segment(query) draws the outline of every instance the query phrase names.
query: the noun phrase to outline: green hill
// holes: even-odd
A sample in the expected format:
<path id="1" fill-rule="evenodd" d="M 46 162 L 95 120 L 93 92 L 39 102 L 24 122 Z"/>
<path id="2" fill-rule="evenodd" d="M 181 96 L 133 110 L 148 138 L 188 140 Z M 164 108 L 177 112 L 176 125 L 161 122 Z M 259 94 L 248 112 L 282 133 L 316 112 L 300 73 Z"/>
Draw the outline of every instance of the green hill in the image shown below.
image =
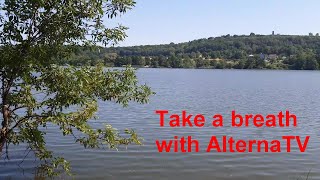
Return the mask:
<path id="1" fill-rule="evenodd" d="M 102 62 L 110 66 L 121 66 L 130 64 L 134 66 L 159 67 L 186 68 L 216 68 L 220 69 L 225 68 L 248 69 L 294 69 L 299 70 L 303 69 L 310 70 L 315 70 L 319 68 L 320 58 L 320 38 L 318 34 L 306 36 L 288 35 L 256 35 L 252 33 L 248 36 L 243 35 L 239 36 L 236 35 L 232 36 L 228 35 L 219 37 L 195 40 L 189 42 L 176 44 L 172 43 L 163 45 L 152 45 L 125 47 L 99 48 L 99 50 L 92 51 L 79 47 L 77 52 L 67 60 L 62 61 L 65 63 L 79 65 L 86 64 L 95 64 Z"/>

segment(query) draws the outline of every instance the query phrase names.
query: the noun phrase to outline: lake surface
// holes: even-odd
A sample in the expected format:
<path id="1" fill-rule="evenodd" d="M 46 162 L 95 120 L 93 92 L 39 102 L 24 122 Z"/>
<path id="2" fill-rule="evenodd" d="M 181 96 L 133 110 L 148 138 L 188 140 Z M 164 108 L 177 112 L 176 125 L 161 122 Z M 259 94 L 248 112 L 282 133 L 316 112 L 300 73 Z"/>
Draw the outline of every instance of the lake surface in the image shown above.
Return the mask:
<path id="1" fill-rule="evenodd" d="M 320 119 L 320 72 L 316 71 L 226 70 L 165 69 L 139 69 L 137 73 L 141 83 L 147 83 L 157 94 L 151 98 L 150 103 L 145 105 L 139 105 L 131 103 L 129 107 L 124 109 L 120 106 L 109 102 L 100 102 L 97 115 L 101 118 L 93 122 L 93 126 L 100 126 L 106 122 L 119 129 L 134 128 L 144 139 L 144 146 L 130 146 L 126 149 L 122 147 L 119 151 L 109 150 L 95 150 L 85 149 L 81 146 L 73 143 L 73 138 L 61 136 L 57 129 L 51 128 L 48 133 L 48 144 L 49 148 L 71 161 L 75 179 L 109 179 L 113 180 L 130 179 L 209 179 L 265 180 L 306 179 L 309 172 L 309 179 L 320 179 L 320 145 L 319 141 Z M 306 153 L 300 153 L 296 148 L 290 153 L 229 153 L 205 152 L 211 136 L 221 137 L 225 135 L 232 136 L 236 139 L 280 139 L 283 135 L 311 136 Z M 282 128 L 257 128 L 252 126 L 247 128 L 230 128 L 230 116 L 232 109 L 242 114 L 276 114 L 280 111 L 289 110 L 298 117 L 298 127 Z M 159 127 L 159 116 L 153 112 L 159 109 L 166 109 L 173 113 L 181 113 L 182 109 L 193 114 L 201 113 L 206 117 L 207 121 L 211 121 L 211 116 L 218 113 L 223 115 L 225 122 L 225 126 L 221 128 L 213 128 L 208 122 L 204 128 L 181 128 Z M 0 179 L 10 178 L 17 179 L 30 179 L 34 177 L 33 173 L 34 159 L 30 157 L 24 160 L 20 169 L 18 165 L 23 158 L 24 147 L 17 147 L 11 154 L 11 160 L 5 164 L 1 162 Z M 155 139 L 171 139 L 175 136 L 191 136 L 200 142 L 200 153 L 159 153 L 155 144 Z M 293 143 L 295 148 L 297 143 Z"/>

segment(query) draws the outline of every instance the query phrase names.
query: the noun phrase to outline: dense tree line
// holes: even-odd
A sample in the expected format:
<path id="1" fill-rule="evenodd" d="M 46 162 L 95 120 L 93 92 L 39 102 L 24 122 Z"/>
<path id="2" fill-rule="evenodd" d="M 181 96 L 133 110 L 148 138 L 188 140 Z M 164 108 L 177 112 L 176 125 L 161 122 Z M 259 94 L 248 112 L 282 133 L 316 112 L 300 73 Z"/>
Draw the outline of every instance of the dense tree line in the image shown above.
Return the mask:
<path id="1" fill-rule="evenodd" d="M 232 36 L 228 35 L 213 38 L 195 40 L 189 42 L 176 44 L 172 43 L 164 45 L 149 45 L 143 46 L 121 47 L 101 48 L 93 51 L 82 47 L 66 60 L 63 60 L 62 63 L 81 65 L 86 64 L 94 65 L 99 63 L 103 63 L 109 66 L 119 66 L 130 65 L 143 67 L 149 67 L 188 68 L 211 68 L 222 69 L 226 68 L 245 69 L 278 69 L 315 70 L 319 69 L 320 59 L 320 38 L 318 33 L 314 36 L 311 32 L 308 36 L 286 35 L 257 35 L 252 32 L 249 36 L 242 35 L 240 36 L 236 35 Z"/>

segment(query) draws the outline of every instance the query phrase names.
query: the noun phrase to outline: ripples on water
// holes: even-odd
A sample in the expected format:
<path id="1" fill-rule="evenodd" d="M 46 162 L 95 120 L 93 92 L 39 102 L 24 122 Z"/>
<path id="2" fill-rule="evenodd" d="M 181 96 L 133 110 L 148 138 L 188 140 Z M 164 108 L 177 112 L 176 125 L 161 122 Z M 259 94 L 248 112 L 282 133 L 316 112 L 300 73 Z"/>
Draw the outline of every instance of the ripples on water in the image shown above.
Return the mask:
<path id="1" fill-rule="evenodd" d="M 116 128 L 123 129 L 127 127 L 136 129 L 145 139 L 143 146 L 130 146 L 119 151 L 83 149 L 80 145 L 74 145 L 72 137 L 61 137 L 55 128 L 51 128 L 48 133 L 48 146 L 57 153 L 66 157 L 72 164 L 76 179 L 204 179 L 235 179 L 239 180 L 258 179 L 305 179 L 310 169 L 309 179 L 320 179 L 320 168 L 319 133 L 320 125 L 319 121 L 320 89 L 320 71 L 301 71 L 207 70 L 165 69 L 138 69 L 138 75 L 141 82 L 146 82 L 157 94 L 151 98 L 150 104 L 142 105 L 131 103 L 129 107 L 124 109 L 119 105 L 103 102 L 99 103 L 98 121 L 93 122 L 93 126 L 99 126 L 105 122 L 112 124 Z M 307 152 L 301 154 L 296 150 L 290 153 L 205 153 L 206 146 L 213 135 L 220 137 L 224 135 L 232 136 L 236 139 L 277 139 L 284 135 L 299 135 L 303 137 L 311 135 Z M 230 128 L 230 116 L 232 109 L 242 114 L 276 114 L 287 109 L 298 116 L 298 128 Z M 158 109 L 166 109 L 173 113 L 181 113 L 181 109 L 194 114 L 199 113 L 204 114 L 208 122 L 212 115 L 219 113 L 223 115 L 226 125 L 222 128 L 213 128 L 207 123 L 205 128 L 159 128 L 158 116 L 153 112 Z M 191 135 L 200 142 L 200 153 L 158 153 L 155 144 L 155 139 L 171 139 L 174 135 L 181 136 Z M 11 154 L 11 160 L 5 165 L 1 162 L 0 178 L 11 177 L 15 179 L 33 178 L 34 159 L 29 157 L 21 165 L 24 169 L 24 173 L 17 165 L 23 158 L 24 147 L 16 147 Z"/>

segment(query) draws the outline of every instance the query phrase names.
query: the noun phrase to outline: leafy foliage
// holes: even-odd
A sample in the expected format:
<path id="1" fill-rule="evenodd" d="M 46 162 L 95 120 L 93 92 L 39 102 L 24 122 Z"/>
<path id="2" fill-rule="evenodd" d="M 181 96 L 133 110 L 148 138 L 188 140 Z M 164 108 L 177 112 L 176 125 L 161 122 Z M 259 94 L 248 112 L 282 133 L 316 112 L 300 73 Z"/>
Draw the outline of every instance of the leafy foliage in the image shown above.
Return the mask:
<path id="1" fill-rule="evenodd" d="M 112 18 L 127 11 L 136 3 L 131 0 L 68 0 L 64 1 L 48 0 L 6 0 L 0 6 L 0 69 L 2 126 L 0 130 L 0 150 L 8 152 L 11 144 L 16 145 L 22 143 L 26 144 L 43 163 L 41 167 L 48 176 L 58 175 L 56 169 L 62 168 L 70 174 L 70 164 L 62 157 L 55 157 L 51 151 L 46 148 L 46 142 L 44 136 L 46 132 L 44 128 L 51 124 L 59 127 L 63 135 L 72 135 L 76 138 L 76 142 L 81 144 L 86 148 L 98 148 L 102 146 L 108 146 L 113 149 L 121 145 L 136 144 L 141 144 L 141 139 L 132 129 L 126 129 L 123 134 L 109 125 L 96 130 L 90 126 L 89 120 L 93 119 L 97 110 L 97 100 L 112 101 L 126 106 L 131 101 L 147 104 L 149 96 L 153 94 L 148 86 L 138 84 L 134 69 L 128 67 L 124 70 L 108 70 L 99 65 L 92 67 L 86 67 L 60 66 L 56 64 L 68 56 L 79 46 L 94 46 L 98 44 L 108 45 L 117 43 L 126 37 L 124 31 L 126 27 L 120 26 L 112 28 L 107 28 L 104 22 L 107 18 Z M 76 137 L 75 132 L 81 135 L 81 137 Z"/>
<path id="2" fill-rule="evenodd" d="M 195 40 L 190 42 L 176 44 L 172 43 L 164 45 L 132 46 L 134 47 L 114 47 L 102 49 L 99 52 L 89 51 L 79 47 L 79 51 L 63 61 L 62 63 L 75 64 L 73 65 L 89 64 L 93 65 L 99 62 L 112 66 L 121 66 L 130 64 L 137 66 L 162 67 L 185 68 L 212 68 L 221 69 L 225 68 L 248 69 L 260 69 L 264 68 L 273 69 L 303 69 L 314 70 L 319 68 L 320 58 L 320 36 L 272 35 L 257 35 L 252 33 L 248 36 L 243 35 L 241 36 L 236 35 L 232 36 L 229 35 L 213 38 Z"/>

